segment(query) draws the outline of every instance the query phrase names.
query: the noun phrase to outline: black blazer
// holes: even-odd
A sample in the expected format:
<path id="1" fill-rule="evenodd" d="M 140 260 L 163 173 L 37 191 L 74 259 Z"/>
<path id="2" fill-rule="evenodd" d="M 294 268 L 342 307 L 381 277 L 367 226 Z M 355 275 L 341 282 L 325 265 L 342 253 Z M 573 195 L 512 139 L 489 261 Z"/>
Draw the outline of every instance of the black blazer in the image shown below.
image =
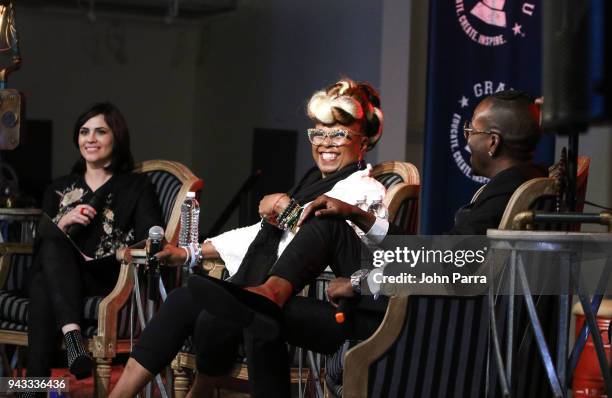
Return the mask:
<path id="1" fill-rule="evenodd" d="M 519 186 L 530 179 L 547 176 L 545 168 L 533 165 L 521 165 L 509 168 L 497 174 L 485 187 L 475 201 L 460 208 L 455 215 L 455 226 L 445 234 L 456 235 L 485 235 L 487 230 L 498 227 L 506 207 L 512 195 Z M 358 308 L 372 311 L 385 312 L 387 300 L 373 300 L 371 296 L 362 296 Z M 393 224 L 389 224 L 387 236 L 406 234 L 405 231 Z M 380 245 L 383 249 L 390 245 L 384 238 Z M 394 247 L 387 247 L 393 250 Z"/>
<path id="2" fill-rule="evenodd" d="M 502 171 L 493 177 L 476 199 L 475 201 L 460 208 L 455 215 L 455 226 L 446 234 L 461 235 L 485 235 L 487 230 L 498 227 L 506 207 L 511 197 L 518 187 L 530 179 L 547 176 L 545 168 L 529 164 L 525 165 L 515 166 Z"/>
<path id="3" fill-rule="evenodd" d="M 518 187 L 527 181 L 535 178 L 548 176 L 545 168 L 529 164 L 511 167 L 494 176 L 475 200 L 459 209 L 455 215 L 455 226 L 445 234 L 458 235 L 485 235 L 487 229 L 497 228 L 500 222 L 506 207 L 511 197 Z M 401 235 L 406 233 L 400 228 L 390 223 L 387 235 Z M 381 244 L 384 248 L 384 240 Z"/>

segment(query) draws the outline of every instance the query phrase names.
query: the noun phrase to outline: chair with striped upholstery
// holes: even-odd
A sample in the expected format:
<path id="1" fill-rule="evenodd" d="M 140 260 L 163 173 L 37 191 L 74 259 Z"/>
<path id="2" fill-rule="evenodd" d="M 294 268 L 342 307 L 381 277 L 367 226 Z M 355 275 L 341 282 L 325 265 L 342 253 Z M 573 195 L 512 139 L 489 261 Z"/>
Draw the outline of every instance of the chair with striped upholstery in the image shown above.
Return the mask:
<path id="1" fill-rule="evenodd" d="M 489 320 L 486 296 L 472 297 L 444 297 L 424 296 L 394 297 L 390 299 L 385 317 L 378 330 L 367 340 L 348 351 L 344 359 L 343 397 L 417 397 L 442 396 L 446 397 L 483 396 L 496 390 L 495 378 L 495 368 L 489 367 L 489 386 L 486 382 Z M 511 229 L 515 215 L 527 210 L 553 208 L 560 194 L 557 181 L 553 178 L 537 178 L 526 182 L 517 189 L 507 205 L 498 229 Z M 516 396 L 545 396 L 547 387 L 541 383 L 545 376 L 539 369 L 529 368 L 531 375 L 525 374 Z M 580 157 L 579 162 L 577 192 L 585 192 L 589 165 L 588 158 Z M 522 344 L 517 355 L 525 360 L 530 360 L 529 353 L 534 355 L 534 344 Z M 542 300 L 542 307 L 549 308 L 550 300 Z M 545 313 L 556 314 L 556 312 L 543 309 Z M 584 201 L 584 195 L 578 201 Z"/>
<path id="2" fill-rule="evenodd" d="M 107 396 L 110 379 L 110 363 L 117 353 L 127 353 L 131 350 L 130 333 L 130 318 L 131 306 L 128 300 L 134 283 L 131 265 L 124 263 L 121 268 L 117 283 L 112 292 L 107 297 L 86 297 L 83 308 L 84 322 L 83 328 L 84 334 L 88 339 L 88 346 L 96 361 L 95 380 L 96 396 L 103 397 Z M 32 263 L 32 245 L 16 244 L 0 244 L 0 281 L 2 288 L 0 292 L 0 343 L 27 347 L 27 298 L 25 298 L 25 289 L 27 270 Z M 135 166 L 135 172 L 147 174 L 155 188 L 162 210 L 163 219 L 166 225 L 165 236 L 169 242 L 176 242 L 178 238 L 181 205 L 189 191 L 199 192 L 204 184 L 188 168 L 177 162 L 162 160 L 150 160 Z M 174 283 L 180 275 L 172 273 L 170 278 Z"/>
<path id="3" fill-rule="evenodd" d="M 420 182 L 419 173 L 416 167 L 410 163 L 395 161 L 387 161 L 374 166 L 372 172 L 374 177 L 384 185 L 387 191 L 383 201 L 389 211 L 389 220 L 395 224 L 403 228 L 409 233 L 416 233 L 418 225 L 418 202 L 420 190 Z M 195 367 L 195 357 L 190 351 L 190 346 L 186 345 L 173 361 L 175 397 L 180 398 L 184 397 L 189 389 L 189 376 Z M 334 276 L 326 271 L 309 289 L 318 299 L 325 299 L 325 289 L 329 281 Z M 221 260 L 209 261 L 207 260 L 204 265 L 205 270 L 211 275 L 221 278 L 224 273 L 224 266 Z M 239 373 L 233 378 L 237 382 L 227 382 L 226 386 L 245 385 L 248 375 L 246 364 L 242 364 Z M 297 369 L 292 369 L 291 374 L 292 384 L 302 377 L 298 374 Z"/>

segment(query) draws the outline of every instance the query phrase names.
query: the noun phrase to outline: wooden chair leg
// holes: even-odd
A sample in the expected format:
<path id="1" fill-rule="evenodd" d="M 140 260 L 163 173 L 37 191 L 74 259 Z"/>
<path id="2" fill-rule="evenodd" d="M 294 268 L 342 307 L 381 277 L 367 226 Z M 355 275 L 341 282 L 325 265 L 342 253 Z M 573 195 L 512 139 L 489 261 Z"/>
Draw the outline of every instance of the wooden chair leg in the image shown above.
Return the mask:
<path id="1" fill-rule="evenodd" d="M 188 371 L 184 367 L 178 366 L 173 366 L 174 384 L 174 398 L 184 398 L 187 394 L 189 390 L 190 386 L 190 380 Z"/>
<path id="2" fill-rule="evenodd" d="M 111 374 L 111 364 L 112 360 L 104 358 L 96 358 L 96 363 L 94 375 L 94 396 L 98 398 L 106 398 L 109 393 L 110 380 Z"/>

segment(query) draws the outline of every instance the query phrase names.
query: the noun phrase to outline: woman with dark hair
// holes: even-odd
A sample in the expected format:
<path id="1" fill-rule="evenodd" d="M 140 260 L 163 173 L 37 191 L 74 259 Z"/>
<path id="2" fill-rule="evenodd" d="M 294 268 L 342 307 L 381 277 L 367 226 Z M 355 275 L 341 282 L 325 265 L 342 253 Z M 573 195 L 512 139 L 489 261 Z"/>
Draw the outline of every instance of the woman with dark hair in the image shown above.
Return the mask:
<path id="1" fill-rule="evenodd" d="M 67 352 L 69 370 L 78 378 L 90 376 L 93 363 L 84 346 L 81 331 L 83 297 L 109 294 L 116 283 L 120 267 L 115 257 L 116 249 L 145 238 L 149 227 L 161 224 L 161 213 L 155 191 L 145 175 L 132 173 L 133 166 L 128 127 L 122 114 L 112 103 L 100 103 L 92 106 L 77 118 L 73 134 L 73 141 L 80 154 L 69 175 L 55 179 L 45 191 L 42 208 L 57 227 L 41 228 L 39 237 L 35 245 L 35 258 L 29 286 L 28 351 L 27 377 L 46 377 L 50 375 L 51 359 L 57 347 L 57 338 L 61 330 Z"/>
<path id="2" fill-rule="evenodd" d="M 110 103 L 99 103 L 94 105 L 78 117 L 73 130 L 73 142 L 76 148 L 80 148 L 79 139 L 81 135 L 81 129 L 84 124 L 91 119 L 99 116 L 103 118 L 106 129 L 112 132 L 113 140 L 113 148 L 110 160 L 110 164 L 104 166 L 106 170 L 116 174 L 130 172 L 132 171 L 134 164 L 130 148 L 130 139 L 128 127 L 124 117 L 117 107 Z M 74 173 L 84 173 L 86 170 L 86 160 L 84 156 L 81 156 L 74 165 L 72 171 Z"/>

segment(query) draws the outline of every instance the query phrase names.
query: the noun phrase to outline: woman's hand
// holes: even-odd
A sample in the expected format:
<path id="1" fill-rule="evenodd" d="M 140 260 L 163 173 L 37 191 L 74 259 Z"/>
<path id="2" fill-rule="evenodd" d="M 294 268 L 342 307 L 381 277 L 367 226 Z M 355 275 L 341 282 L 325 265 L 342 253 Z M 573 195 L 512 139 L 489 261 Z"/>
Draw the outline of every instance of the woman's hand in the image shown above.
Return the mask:
<path id="1" fill-rule="evenodd" d="M 81 224 L 86 226 L 90 224 L 91 220 L 95 217 L 97 213 L 95 209 L 91 206 L 86 204 L 78 205 L 73 209 L 60 218 L 57 225 L 61 230 L 66 231 L 70 225 L 77 224 Z"/>
<path id="2" fill-rule="evenodd" d="M 259 213 L 260 217 L 264 219 L 271 224 L 276 225 L 276 219 L 279 214 L 287 207 L 290 201 L 289 196 L 283 193 L 277 193 L 264 196 L 260 202 L 259 207 Z"/>
<path id="3" fill-rule="evenodd" d="M 330 282 L 326 290 L 327 295 L 331 303 L 336 307 L 338 306 L 338 300 L 342 298 L 350 298 L 355 297 L 355 293 L 353 290 L 351 282 L 349 278 L 333 278 Z"/>
<path id="4" fill-rule="evenodd" d="M 183 249 L 179 247 L 170 244 L 166 244 L 163 249 L 163 250 L 157 253 L 156 256 L 159 259 L 165 261 L 166 265 L 173 266 L 179 266 L 184 264 L 187 258 L 187 252 Z"/>

